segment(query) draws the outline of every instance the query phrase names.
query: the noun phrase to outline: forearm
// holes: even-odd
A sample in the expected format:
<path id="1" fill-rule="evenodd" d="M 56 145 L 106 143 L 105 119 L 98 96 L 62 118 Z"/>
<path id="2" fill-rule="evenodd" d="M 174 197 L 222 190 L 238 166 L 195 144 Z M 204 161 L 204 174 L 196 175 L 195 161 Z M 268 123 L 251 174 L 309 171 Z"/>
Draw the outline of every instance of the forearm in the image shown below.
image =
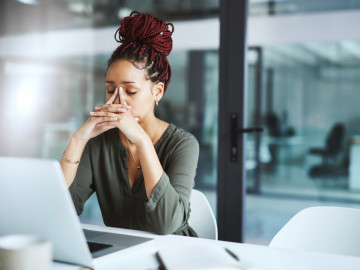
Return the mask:
<path id="1" fill-rule="evenodd" d="M 63 157 L 60 163 L 65 179 L 67 186 L 70 187 L 70 186 L 74 180 L 78 167 L 79 163 L 75 164 L 70 161 L 79 162 L 87 142 L 76 137 L 76 135 L 73 135 L 70 140 L 69 144 L 64 152 L 64 156 L 66 159 L 66 161 Z"/>
<path id="2" fill-rule="evenodd" d="M 199 146 L 197 140 L 192 136 L 182 133 L 176 144 L 172 144 L 171 153 L 166 160 L 166 172 L 162 172 L 160 179 L 157 183 L 145 205 L 146 215 L 147 220 L 156 233 L 163 234 L 173 233 L 186 225 L 189 214 L 189 204 L 191 191 L 194 186 L 194 180 L 198 161 L 199 151 Z"/>
<path id="3" fill-rule="evenodd" d="M 150 198 L 151 194 L 159 181 L 163 173 L 163 169 L 153 145 L 149 137 L 147 135 L 140 139 L 136 144 L 139 157 L 142 169 L 145 185 L 146 194 L 148 199 Z"/>
<path id="4" fill-rule="evenodd" d="M 187 196 L 181 196 L 174 188 L 169 181 L 168 175 L 164 173 L 155 189 L 154 190 L 152 195 L 148 201 L 145 205 L 146 217 L 147 221 L 152 227 L 154 232 L 158 234 L 168 234 L 173 233 L 184 226 L 185 226 L 189 212 Z M 192 191 L 188 190 L 189 194 Z"/>

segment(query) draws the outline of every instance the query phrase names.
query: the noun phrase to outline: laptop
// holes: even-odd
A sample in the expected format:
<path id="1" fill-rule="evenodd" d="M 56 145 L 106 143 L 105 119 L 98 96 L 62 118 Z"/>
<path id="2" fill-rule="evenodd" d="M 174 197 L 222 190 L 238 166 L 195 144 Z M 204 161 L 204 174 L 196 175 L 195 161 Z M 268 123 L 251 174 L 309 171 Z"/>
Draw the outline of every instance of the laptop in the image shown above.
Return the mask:
<path id="1" fill-rule="evenodd" d="M 152 240 L 151 238 L 142 237 L 87 230 L 83 230 L 78 217 L 65 181 L 59 162 L 54 160 L 23 158 L 0 157 L 0 236 L 11 234 L 32 234 L 49 239 L 53 246 L 53 259 L 56 261 L 74 264 L 92 268 L 99 262 L 98 258 L 120 250 Z"/>

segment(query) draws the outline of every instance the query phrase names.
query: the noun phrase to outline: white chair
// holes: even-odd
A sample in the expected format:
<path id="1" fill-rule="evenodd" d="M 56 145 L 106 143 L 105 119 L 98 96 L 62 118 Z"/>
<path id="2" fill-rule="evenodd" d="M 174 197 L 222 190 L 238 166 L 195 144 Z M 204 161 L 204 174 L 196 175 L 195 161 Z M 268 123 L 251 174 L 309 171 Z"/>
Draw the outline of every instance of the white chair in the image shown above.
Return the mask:
<path id="1" fill-rule="evenodd" d="M 207 199 L 203 193 L 197 190 L 193 189 L 191 195 L 190 202 L 190 206 L 191 210 L 190 215 L 188 222 L 191 227 L 193 228 L 200 238 L 204 238 L 216 240 L 218 239 L 218 234 L 217 223 L 214 215 Z"/>
<path id="2" fill-rule="evenodd" d="M 356 256 L 360 256 L 360 209 L 337 207 L 330 207 L 320 206 L 307 208 L 296 214 L 275 236 L 268 246 L 272 247 L 301 250 L 306 251 L 321 252 Z"/>

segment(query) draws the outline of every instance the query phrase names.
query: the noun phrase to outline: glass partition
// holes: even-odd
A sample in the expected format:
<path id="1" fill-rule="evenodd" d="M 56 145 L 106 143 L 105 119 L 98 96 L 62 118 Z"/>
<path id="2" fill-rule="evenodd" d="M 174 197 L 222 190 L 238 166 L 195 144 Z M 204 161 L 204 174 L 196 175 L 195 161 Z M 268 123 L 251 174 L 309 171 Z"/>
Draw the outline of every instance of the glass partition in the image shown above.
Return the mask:
<path id="1" fill-rule="evenodd" d="M 261 115 L 261 124 L 266 128 L 257 142 L 256 135 L 247 136 L 247 158 L 250 165 L 247 170 L 248 195 L 246 200 L 247 212 L 247 242 L 258 242 L 267 244 L 275 234 L 291 216 L 305 207 L 319 205 L 331 205 L 360 207 L 360 176 L 357 164 L 359 160 L 360 110 L 358 103 L 358 88 L 360 84 L 360 42 L 348 40 L 330 43 L 310 42 L 299 44 L 289 44 L 266 46 L 255 52 L 257 57 L 248 58 L 254 60 L 249 65 L 249 123 L 254 122 L 255 111 Z M 261 89 L 256 89 L 257 81 L 260 81 Z M 257 108 L 256 101 L 261 100 L 261 104 Z M 263 65 L 258 65 L 259 60 Z"/>

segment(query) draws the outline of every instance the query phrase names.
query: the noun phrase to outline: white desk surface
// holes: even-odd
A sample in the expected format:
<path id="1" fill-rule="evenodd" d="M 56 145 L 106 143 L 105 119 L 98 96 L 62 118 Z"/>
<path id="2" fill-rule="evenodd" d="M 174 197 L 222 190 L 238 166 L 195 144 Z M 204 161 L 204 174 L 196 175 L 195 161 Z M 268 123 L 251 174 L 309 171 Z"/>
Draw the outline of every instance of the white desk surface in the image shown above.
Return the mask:
<path id="1" fill-rule="evenodd" d="M 216 244 L 228 248 L 238 256 L 243 267 L 248 270 L 347 270 L 360 270 L 360 257 L 347 256 L 331 254 L 297 251 L 273 248 L 266 246 L 219 241 L 171 235 L 161 236 L 139 231 L 88 225 L 83 224 L 83 228 L 131 235 L 141 236 L 153 238 L 153 240 L 115 253 L 104 259 L 101 265 L 97 266 L 95 270 L 116 270 L 120 269 L 135 270 L 153 270 L 158 269 L 159 265 L 154 253 L 161 248 L 175 246 L 179 244 L 189 244 L 193 243 Z M 81 267 L 73 266 L 54 262 L 52 270 L 71 270 L 82 269 Z"/>

